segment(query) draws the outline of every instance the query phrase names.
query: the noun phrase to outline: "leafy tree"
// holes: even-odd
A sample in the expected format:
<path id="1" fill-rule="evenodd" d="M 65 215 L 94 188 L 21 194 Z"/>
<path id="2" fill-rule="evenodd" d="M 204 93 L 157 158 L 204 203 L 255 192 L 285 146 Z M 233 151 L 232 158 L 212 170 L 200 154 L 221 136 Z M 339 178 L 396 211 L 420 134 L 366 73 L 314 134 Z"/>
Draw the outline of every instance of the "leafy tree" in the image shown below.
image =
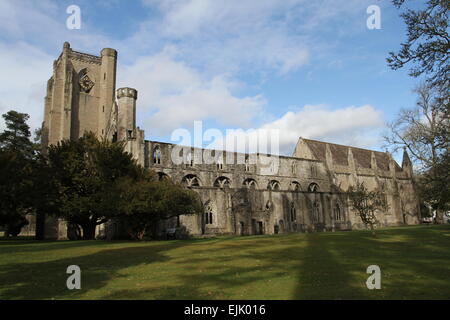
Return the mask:
<path id="1" fill-rule="evenodd" d="M 203 209 L 201 202 L 197 193 L 189 189 L 183 187 L 168 180 L 157 181 L 153 175 L 149 174 L 145 177 L 137 181 L 127 178 L 123 179 L 118 186 L 121 202 L 119 219 L 123 222 L 126 230 L 132 239 L 138 240 L 142 240 L 145 234 L 154 233 L 159 221 L 183 215 L 194 214 L 200 214 Z"/>
<path id="2" fill-rule="evenodd" d="M 27 213 L 31 213 L 30 206 L 31 208 L 29 193 L 32 188 L 32 180 L 28 178 L 31 171 L 31 167 L 29 161 L 23 157 L 20 153 L 9 150 L 0 150 L 0 225 L 6 226 L 5 236 L 18 236 L 22 227 L 29 224 L 25 217 Z"/>
<path id="3" fill-rule="evenodd" d="M 431 206 L 432 209 L 436 210 L 436 222 L 443 223 L 443 216 L 444 212 L 450 210 L 450 157 L 447 149 L 445 153 L 439 156 L 434 167 L 419 174 L 416 180 L 421 199 Z"/>
<path id="4" fill-rule="evenodd" d="M 99 141 L 93 133 L 88 133 L 77 140 L 65 140 L 48 148 L 48 164 L 56 191 L 47 202 L 53 201 L 57 210 L 53 213 L 64 218 L 70 223 L 78 225 L 83 229 L 83 239 L 94 239 L 96 226 L 106 222 L 111 218 L 117 216 L 119 207 L 115 184 L 118 179 L 127 176 L 135 179 L 142 174 L 142 168 L 137 165 L 131 154 L 124 152 L 123 143 L 113 143 L 106 140 Z"/>
<path id="5" fill-rule="evenodd" d="M 350 203 L 353 208 L 359 216 L 366 227 L 371 229 L 374 235 L 374 228 L 378 221 L 375 214 L 379 211 L 387 211 L 389 207 L 387 203 L 385 194 L 378 189 L 371 191 L 368 190 L 363 183 L 358 182 L 355 186 L 351 186 L 348 191 Z"/>
<path id="6" fill-rule="evenodd" d="M 6 129 L 0 135 L 0 224 L 6 227 L 5 236 L 15 236 L 19 234 L 23 226 L 27 225 L 26 214 L 33 212 L 33 207 L 32 196 L 35 181 L 31 179 L 35 155 L 34 146 L 30 139 L 30 131 L 27 122 L 29 116 L 23 113 L 19 113 L 12 110 L 3 115 L 6 125 Z"/>
<path id="7" fill-rule="evenodd" d="M 447 0 L 427 0 L 425 8 L 414 10 L 410 9 L 406 9 L 401 15 L 407 27 L 407 41 L 401 44 L 401 50 L 398 53 L 390 52 L 387 61 L 390 67 L 395 70 L 403 67 L 408 64 L 411 65 L 410 75 L 414 77 L 418 77 L 422 75 L 426 75 L 430 83 L 434 86 L 443 90 L 442 93 L 448 97 L 448 89 L 450 85 L 450 63 L 449 59 L 450 51 L 450 35 L 449 31 L 450 17 L 450 2 Z M 404 7 L 406 0 L 392 0 L 393 4 L 399 8 Z"/>
<path id="8" fill-rule="evenodd" d="M 31 158 L 35 155 L 35 151 L 34 146 L 30 139 L 31 135 L 29 126 L 26 122 L 29 118 L 29 114 L 20 113 L 12 110 L 2 115 L 6 124 L 6 128 L 3 133 L 0 134 L 0 148 L 3 150 L 8 150 L 22 154 L 25 158 Z"/>

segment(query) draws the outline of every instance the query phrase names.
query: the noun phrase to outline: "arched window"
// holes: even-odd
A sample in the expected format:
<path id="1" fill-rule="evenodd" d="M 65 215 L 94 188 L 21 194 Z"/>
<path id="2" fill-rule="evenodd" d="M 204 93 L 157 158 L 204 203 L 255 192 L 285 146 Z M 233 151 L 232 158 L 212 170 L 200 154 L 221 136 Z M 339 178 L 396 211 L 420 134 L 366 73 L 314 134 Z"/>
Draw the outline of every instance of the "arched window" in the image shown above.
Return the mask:
<path id="1" fill-rule="evenodd" d="M 271 200 L 268 200 L 266 203 L 265 209 L 268 211 L 269 211 L 273 208 L 273 204 Z"/>
<path id="2" fill-rule="evenodd" d="M 341 211 L 340 207 L 338 203 L 337 202 L 334 208 L 334 219 L 337 221 L 341 221 Z"/>
<path id="3" fill-rule="evenodd" d="M 311 183 L 308 188 L 308 192 L 315 192 L 313 193 L 319 192 L 319 186 L 315 183 Z"/>
<path id="4" fill-rule="evenodd" d="M 230 179 L 222 176 L 222 177 L 217 178 L 214 183 L 214 187 L 221 188 L 225 188 L 230 187 L 231 183 Z"/>
<path id="5" fill-rule="evenodd" d="M 291 222 L 295 222 L 297 219 L 296 209 L 294 204 L 292 201 L 290 208 L 290 220 Z"/>
<path id="6" fill-rule="evenodd" d="M 301 187 L 299 182 L 295 181 L 293 181 L 292 183 L 291 181 L 290 187 L 292 191 L 301 191 Z"/>
<path id="7" fill-rule="evenodd" d="M 197 176 L 195 175 L 190 174 L 183 177 L 182 182 L 182 184 L 188 187 L 198 187 L 200 186 L 200 182 Z"/>
<path id="8" fill-rule="evenodd" d="M 282 188 L 280 188 L 280 184 L 279 182 L 275 180 L 271 180 L 268 185 L 267 189 L 270 190 L 274 190 L 278 191 Z"/>
<path id="9" fill-rule="evenodd" d="M 243 183 L 244 186 L 250 189 L 255 189 L 257 188 L 257 184 L 255 180 L 250 178 L 246 179 L 245 179 Z"/>
<path id="10" fill-rule="evenodd" d="M 156 164 L 161 164 L 161 151 L 159 146 L 156 146 L 153 151 L 153 163 Z"/>
<path id="11" fill-rule="evenodd" d="M 205 205 L 205 209 L 203 215 L 203 219 L 205 224 L 213 224 L 214 214 L 213 206 L 212 205 L 211 201 L 208 201 Z"/>

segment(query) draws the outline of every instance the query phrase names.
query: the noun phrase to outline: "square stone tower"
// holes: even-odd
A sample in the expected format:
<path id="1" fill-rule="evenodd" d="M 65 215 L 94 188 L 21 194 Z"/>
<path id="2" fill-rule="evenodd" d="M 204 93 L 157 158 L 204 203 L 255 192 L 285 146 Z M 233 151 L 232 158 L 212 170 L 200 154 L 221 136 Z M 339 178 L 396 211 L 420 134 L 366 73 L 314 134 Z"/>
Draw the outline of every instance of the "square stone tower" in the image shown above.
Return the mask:
<path id="1" fill-rule="evenodd" d="M 117 56 L 116 50 L 108 48 L 101 50 L 100 56 L 96 56 L 71 50 L 69 42 L 64 42 L 63 51 L 53 65 L 53 75 L 48 81 L 45 102 L 44 120 L 42 133 L 43 145 L 55 144 L 64 139 L 77 139 L 87 131 L 91 131 L 100 137 L 112 138 L 114 134 L 115 108 L 115 91 Z"/>
<path id="2" fill-rule="evenodd" d="M 92 55 L 72 50 L 69 43 L 65 41 L 62 52 L 53 65 L 53 74 L 47 84 L 47 93 L 45 98 L 44 119 L 42 130 L 42 143 L 44 147 L 54 145 L 63 140 L 76 140 L 86 132 L 93 132 L 99 138 L 105 138 L 111 141 L 121 140 L 125 141 L 124 150 L 129 152 L 139 164 L 144 165 L 145 154 L 144 131 L 136 126 L 136 110 L 137 90 L 130 88 L 120 88 L 116 91 L 116 81 L 117 51 L 109 48 L 102 49 L 99 56 Z M 40 216 L 38 226 L 40 234 L 46 238 L 67 239 L 67 225 L 66 221 L 49 216 Z M 105 229 L 102 225 L 100 229 Z"/>

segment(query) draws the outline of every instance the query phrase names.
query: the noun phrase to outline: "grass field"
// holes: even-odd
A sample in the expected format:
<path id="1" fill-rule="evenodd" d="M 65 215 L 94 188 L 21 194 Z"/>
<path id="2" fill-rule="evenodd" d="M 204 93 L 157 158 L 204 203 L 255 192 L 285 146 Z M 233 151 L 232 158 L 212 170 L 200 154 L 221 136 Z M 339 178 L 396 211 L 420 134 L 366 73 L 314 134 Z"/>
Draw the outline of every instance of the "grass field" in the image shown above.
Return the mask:
<path id="1" fill-rule="evenodd" d="M 180 241 L 131 242 L 78 241 L 43 242 L 26 240 L 0 240 L 0 299 L 450 299 L 450 225 L 401 227 L 379 230 L 375 239 L 366 231 L 241 237 L 229 237 Z M 81 290 L 67 290 L 66 285 L 66 270 L 69 265 L 79 265 L 82 273 Z M 368 290 L 365 283 L 369 275 L 366 271 L 367 267 L 374 264 L 381 267 L 381 290 Z"/>

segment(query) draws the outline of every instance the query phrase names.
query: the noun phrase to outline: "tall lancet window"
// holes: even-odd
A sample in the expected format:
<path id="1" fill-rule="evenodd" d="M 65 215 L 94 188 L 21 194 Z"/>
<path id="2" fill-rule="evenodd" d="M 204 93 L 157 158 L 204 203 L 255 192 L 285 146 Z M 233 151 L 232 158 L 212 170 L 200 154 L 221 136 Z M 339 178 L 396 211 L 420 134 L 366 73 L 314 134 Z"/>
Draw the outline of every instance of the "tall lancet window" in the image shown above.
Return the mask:
<path id="1" fill-rule="evenodd" d="M 157 146 L 154 148 L 153 155 L 153 163 L 156 164 L 161 164 L 161 151 L 159 146 Z"/>

